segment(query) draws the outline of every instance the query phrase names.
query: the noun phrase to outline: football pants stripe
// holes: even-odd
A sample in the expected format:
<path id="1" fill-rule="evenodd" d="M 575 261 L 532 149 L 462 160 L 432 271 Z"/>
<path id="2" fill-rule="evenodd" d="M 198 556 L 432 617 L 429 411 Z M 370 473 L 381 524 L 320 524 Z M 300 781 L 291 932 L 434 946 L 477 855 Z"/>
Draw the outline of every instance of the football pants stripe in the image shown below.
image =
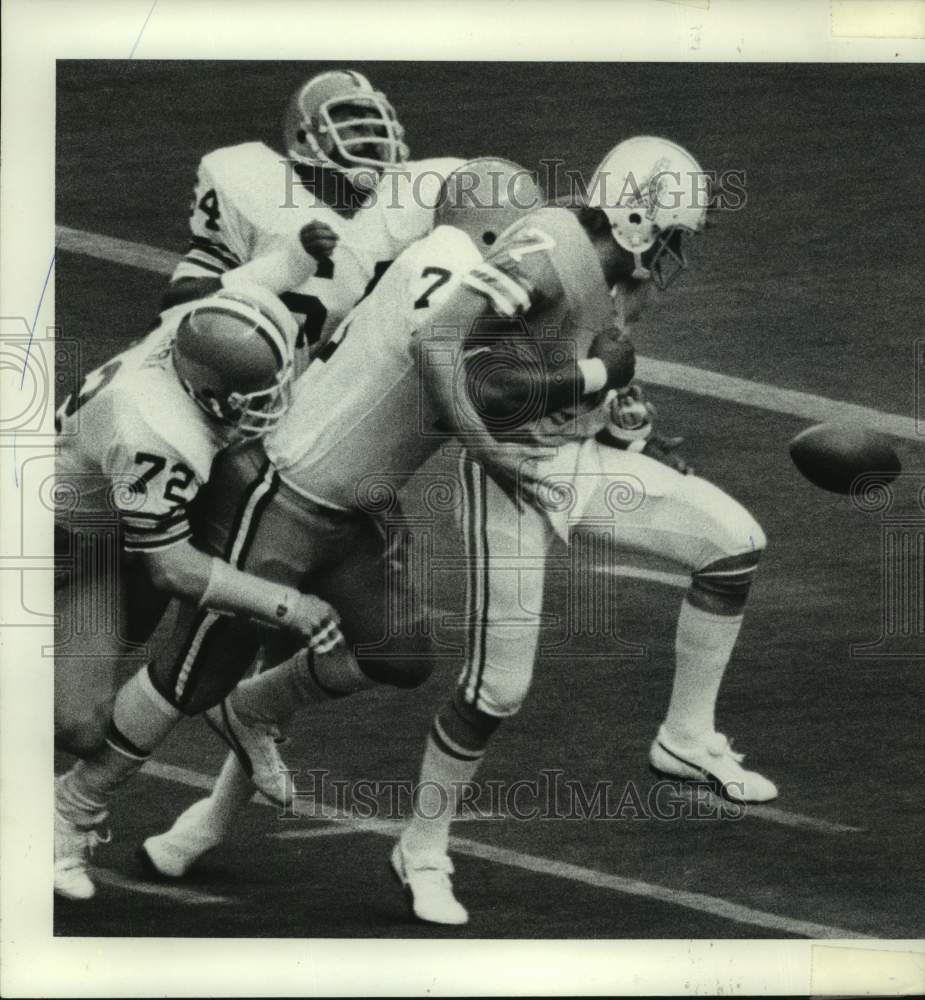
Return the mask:
<path id="1" fill-rule="evenodd" d="M 470 704 L 476 704 L 484 671 L 488 602 L 488 573 L 486 521 L 487 511 L 482 467 L 464 452 L 461 458 L 464 488 L 464 519 L 466 526 L 466 551 L 468 563 L 468 580 L 466 614 L 469 625 L 466 663 L 462 680 L 465 701 Z"/>
<path id="2" fill-rule="evenodd" d="M 271 498 L 278 485 L 278 475 L 268 459 L 258 477 L 247 491 L 239 510 L 238 521 L 233 527 L 228 543 L 227 560 L 231 565 L 240 568 L 259 525 L 259 515 Z M 182 662 L 174 691 L 178 703 L 193 677 L 193 673 L 198 661 L 200 670 L 206 658 L 200 655 L 202 648 L 214 626 L 220 622 L 221 616 L 207 610 L 199 622 Z"/>
<path id="3" fill-rule="evenodd" d="M 204 641 L 209 631 L 219 620 L 220 616 L 213 612 L 205 611 L 199 621 L 191 641 L 188 645 L 180 669 L 174 689 L 174 697 L 177 703 L 180 703 L 189 680 L 197 657 Z"/>
<path id="4" fill-rule="evenodd" d="M 472 486 L 470 480 L 470 461 L 465 449 L 460 456 L 460 478 L 463 485 L 463 508 L 462 517 L 464 550 L 466 559 L 467 575 L 465 618 L 467 624 L 466 647 L 466 658 L 460 681 L 465 700 L 470 699 L 469 680 L 475 658 L 477 605 L 477 595 L 478 577 L 473 553 L 474 523 L 474 506 L 472 500 Z"/>
<path id="5" fill-rule="evenodd" d="M 227 542 L 225 557 L 230 564 L 239 568 L 242 554 L 260 501 L 272 487 L 274 479 L 279 475 L 267 458 L 258 476 L 247 490 L 239 507 L 237 515 Z"/>

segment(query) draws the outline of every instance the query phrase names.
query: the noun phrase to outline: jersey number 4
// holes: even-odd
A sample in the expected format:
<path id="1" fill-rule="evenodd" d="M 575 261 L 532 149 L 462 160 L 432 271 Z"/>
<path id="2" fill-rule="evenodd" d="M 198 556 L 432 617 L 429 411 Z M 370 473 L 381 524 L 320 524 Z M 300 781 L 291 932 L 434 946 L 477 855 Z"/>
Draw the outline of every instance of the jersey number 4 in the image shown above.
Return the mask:
<path id="1" fill-rule="evenodd" d="M 205 228 L 217 232 L 220 228 L 219 224 L 220 214 L 218 199 L 215 189 L 209 189 L 202 197 L 194 208 L 201 210 L 206 215 Z"/>

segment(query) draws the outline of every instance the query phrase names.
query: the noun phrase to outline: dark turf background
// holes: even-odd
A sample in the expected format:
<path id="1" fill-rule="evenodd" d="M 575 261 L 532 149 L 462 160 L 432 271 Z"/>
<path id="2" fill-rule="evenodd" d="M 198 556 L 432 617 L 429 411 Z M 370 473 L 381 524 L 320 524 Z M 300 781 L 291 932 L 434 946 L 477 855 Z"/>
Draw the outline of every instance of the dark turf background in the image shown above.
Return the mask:
<path id="1" fill-rule="evenodd" d="M 618 139 L 640 131 L 665 135 L 691 148 L 706 168 L 746 170 L 748 202 L 743 211 L 723 214 L 702 244 L 697 270 L 662 296 L 635 335 L 641 353 L 913 416 L 915 392 L 914 344 L 923 334 L 923 70 L 913 66 L 504 64 L 359 64 L 398 106 L 415 156 L 498 154 L 537 168 L 544 157 L 587 172 Z M 849 645 L 878 638 L 882 613 L 879 520 L 802 481 L 787 458 L 786 443 L 805 421 L 674 391 L 654 392 L 667 428 L 684 434 L 693 463 L 752 509 L 771 539 L 739 646 L 720 699 L 719 724 L 781 788 L 780 808 L 864 828 L 863 834 L 816 833 L 748 818 L 741 822 L 561 821 L 467 823 L 459 832 L 477 840 L 872 935 L 921 936 L 922 659 L 851 659 Z M 278 147 L 280 114 L 289 92 L 319 64 L 62 62 L 58 70 L 57 223 L 182 252 L 190 190 L 199 156 L 219 146 L 256 138 Z M 440 936 L 442 932 L 410 923 L 386 869 L 387 839 L 368 835 L 273 841 L 265 836 L 286 828 L 269 809 L 252 806 L 234 843 L 216 853 L 192 884 L 235 900 L 232 904 L 191 906 L 106 886 L 91 906 L 56 904 L 56 931 L 65 935 Z M 680 591 L 624 579 L 619 583 L 620 637 L 647 647 L 645 659 L 602 660 L 607 645 L 584 640 L 569 660 L 542 658 L 530 700 L 520 716 L 500 731 L 482 777 L 513 781 L 553 767 L 588 785 L 604 780 L 650 787 L 645 756 L 670 690 L 673 623 Z M 761 937 L 760 929 L 670 906 L 461 857 L 455 882 L 473 917 L 463 934 L 479 937 Z M 430 715 L 456 674 L 449 664 L 421 692 L 368 694 L 307 719 L 286 753 L 294 767 L 322 767 L 343 778 L 412 779 Z M 145 330 L 163 287 L 162 276 L 62 252 L 56 266 L 57 324 L 82 345 L 80 368 L 86 372 Z M 141 875 L 131 855 L 139 839 L 161 828 L 198 793 L 177 784 L 142 776 L 114 811 L 115 842 L 98 854 L 99 863 L 134 878 Z M 185 725 L 160 758 L 208 774 L 223 756 L 215 739 L 197 722 Z M 923 447 L 905 441 L 899 448 L 908 470 L 925 473 Z M 896 511 L 914 513 L 912 486 L 899 485 Z M 561 608 L 564 591 L 554 579 L 547 595 L 547 610 Z"/>

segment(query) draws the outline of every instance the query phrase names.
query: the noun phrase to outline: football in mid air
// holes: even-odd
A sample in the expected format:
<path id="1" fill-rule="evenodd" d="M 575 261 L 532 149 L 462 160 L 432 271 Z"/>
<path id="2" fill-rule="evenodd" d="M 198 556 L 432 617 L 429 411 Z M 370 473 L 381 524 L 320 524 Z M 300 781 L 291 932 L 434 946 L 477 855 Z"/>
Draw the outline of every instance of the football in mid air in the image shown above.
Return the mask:
<path id="1" fill-rule="evenodd" d="M 894 480 L 902 467 L 895 450 L 885 435 L 856 426 L 825 423 L 806 429 L 791 440 L 789 448 L 792 459 L 798 470 L 813 484 L 823 489 L 848 495 L 853 481 L 862 474 L 874 474 L 878 481 L 885 483 Z"/>

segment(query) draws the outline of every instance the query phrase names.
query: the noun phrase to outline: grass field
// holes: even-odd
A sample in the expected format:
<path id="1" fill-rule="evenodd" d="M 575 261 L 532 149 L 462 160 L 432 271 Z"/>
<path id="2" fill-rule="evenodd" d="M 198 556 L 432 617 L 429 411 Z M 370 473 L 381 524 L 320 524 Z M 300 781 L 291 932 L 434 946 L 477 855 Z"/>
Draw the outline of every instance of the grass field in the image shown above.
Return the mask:
<path id="1" fill-rule="evenodd" d="M 808 422 L 786 410 L 721 401 L 677 386 L 652 389 L 668 431 L 684 434 L 694 466 L 749 506 L 764 526 L 770 542 L 719 707 L 719 725 L 782 790 L 779 802 L 736 819 L 596 819 L 478 820 L 459 825 L 457 890 L 473 917 L 462 933 L 474 937 L 657 937 L 918 936 L 922 935 L 922 676 L 925 616 L 903 640 L 901 657 L 852 657 L 850 644 L 876 641 L 883 623 L 881 518 L 804 482 L 789 462 L 786 442 Z M 723 214 L 704 242 L 695 271 L 661 297 L 634 337 L 643 355 L 902 415 L 915 416 L 915 346 L 922 333 L 925 247 L 913 222 L 925 209 L 919 167 L 924 155 L 920 67 L 381 63 L 362 67 L 399 107 L 415 156 L 498 154 L 536 168 L 545 157 L 588 172 L 612 144 L 634 132 L 662 133 L 690 147 L 707 168 L 746 170 L 748 203 L 741 212 Z M 441 936 L 444 932 L 412 923 L 387 870 L 390 827 L 281 817 L 255 802 L 235 836 L 182 885 L 150 883 L 133 856 L 135 847 L 195 798 L 224 755 L 216 739 L 197 721 L 184 724 L 113 811 L 114 842 L 98 852 L 102 889 L 91 905 L 56 902 L 55 930 L 62 935 Z M 57 223 L 182 253 L 189 193 L 199 156 L 216 147 L 253 138 L 278 146 L 278 124 L 287 93 L 316 66 L 245 63 L 59 63 L 58 98 Z M 530 699 L 519 717 L 501 729 L 481 777 L 511 783 L 553 769 L 591 789 L 599 781 L 648 790 L 647 753 L 670 690 L 673 623 L 681 591 L 658 582 L 620 577 L 617 584 L 620 638 L 645 647 L 642 658 L 612 658 L 601 640 L 541 658 Z M 414 777 L 430 716 L 455 679 L 450 662 L 419 692 L 368 694 L 307 717 L 286 753 L 293 767 L 327 769 L 335 778 L 408 781 Z M 163 274 L 60 250 L 55 271 L 58 327 L 82 346 L 78 366 L 86 372 L 144 331 L 165 284 Z M 899 481 L 893 514 L 925 517 L 914 501 L 922 479 Z M 907 470 L 925 476 L 924 442 L 906 438 L 897 445 Z M 547 611 L 562 607 L 562 580 L 554 576 L 546 594 Z"/>

